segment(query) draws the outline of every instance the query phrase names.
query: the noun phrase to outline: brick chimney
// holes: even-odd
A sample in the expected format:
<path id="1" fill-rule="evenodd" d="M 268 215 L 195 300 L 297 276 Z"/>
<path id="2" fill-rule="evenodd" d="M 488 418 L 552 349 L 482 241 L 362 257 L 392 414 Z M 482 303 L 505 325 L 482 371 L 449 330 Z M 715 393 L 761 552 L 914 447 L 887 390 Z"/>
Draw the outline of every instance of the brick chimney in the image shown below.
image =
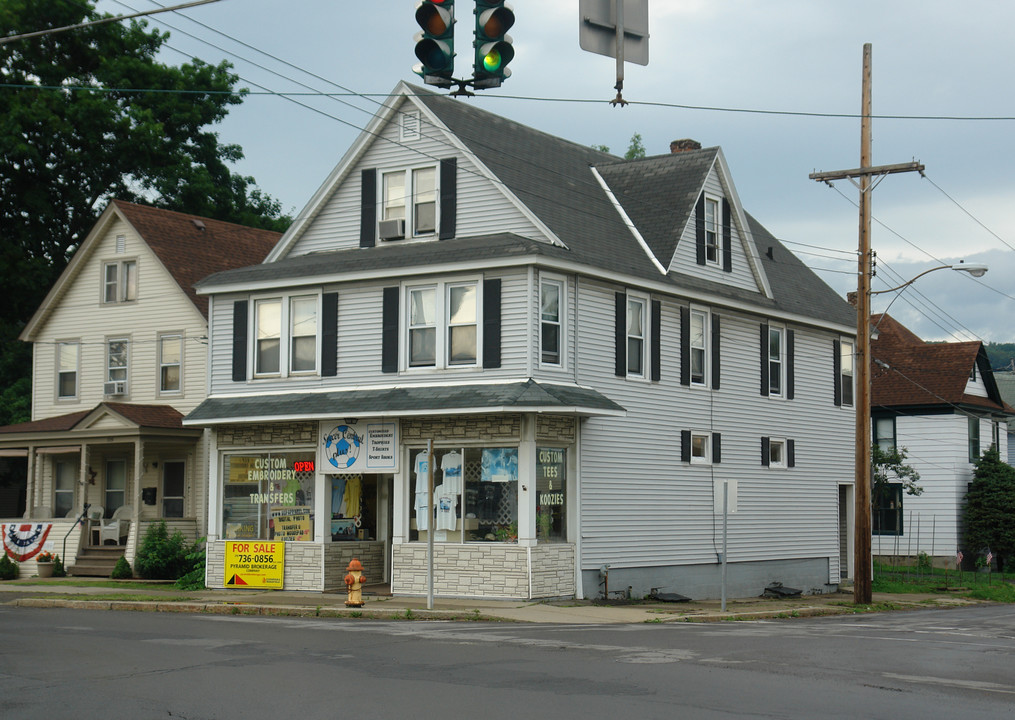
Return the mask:
<path id="1" fill-rule="evenodd" d="M 692 139 L 681 139 L 679 140 L 675 140 L 670 143 L 670 153 L 676 153 L 685 152 L 702 149 L 701 143 Z"/>

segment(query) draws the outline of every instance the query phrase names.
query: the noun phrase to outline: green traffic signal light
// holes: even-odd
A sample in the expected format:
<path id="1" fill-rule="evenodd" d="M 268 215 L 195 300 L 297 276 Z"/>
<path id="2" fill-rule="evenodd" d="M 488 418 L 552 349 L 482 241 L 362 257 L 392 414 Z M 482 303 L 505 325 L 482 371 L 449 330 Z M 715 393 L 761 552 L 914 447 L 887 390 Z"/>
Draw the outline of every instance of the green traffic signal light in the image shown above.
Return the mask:
<path id="1" fill-rule="evenodd" d="M 413 67 L 413 71 L 424 79 L 425 83 L 450 88 L 454 69 L 454 0 L 423 0 L 416 5 L 415 18 L 421 30 L 415 37 L 416 42 L 415 55 L 421 62 Z"/>
<path id="2" fill-rule="evenodd" d="M 499 86 L 512 72 L 506 67 L 515 56 L 511 38 L 506 32 L 514 25 L 515 19 L 513 9 L 502 0 L 477 0 L 475 12 L 476 16 L 474 74 L 474 86 L 478 88 Z"/>

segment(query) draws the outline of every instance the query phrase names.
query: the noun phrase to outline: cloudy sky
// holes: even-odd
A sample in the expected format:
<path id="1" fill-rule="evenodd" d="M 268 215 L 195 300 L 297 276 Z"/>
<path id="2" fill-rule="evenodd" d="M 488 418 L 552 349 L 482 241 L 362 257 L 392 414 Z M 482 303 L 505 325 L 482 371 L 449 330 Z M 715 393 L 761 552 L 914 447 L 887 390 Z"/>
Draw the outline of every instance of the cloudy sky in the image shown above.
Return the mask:
<path id="1" fill-rule="evenodd" d="M 924 338 L 1015 341 L 1015 105 L 1010 77 L 1015 64 L 1015 3 L 977 0 L 961 4 L 939 0 L 819 2 L 812 0 L 649 0 L 649 65 L 626 65 L 623 108 L 614 107 L 615 60 L 579 49 L 579 0 L 515 0 L 513 76 L 501 87 L 464 101 L 578 143 L 604 145 L 621 155 L 638 132 L 649 154 L 666 153 L 671 139 L 694 138 L 706 146 L 722 145 L 744 206 L 840 293 L 856 287 L 857 190 L 847 179 L 830 186 L 809 180 L 808 173 L 859 167 L 862 50 L 865 42 L 873 45 L 873 165 L 920 161 L 926 166 L 925 178 L 913 173 L 886 176 L 874 191 L 872 241 L 878 260 L 874 289 L 890 288 L 931 267 L 963 261 L 987 263 L 991 270 L 979 281 L 948 270 L 927 275 L 904 292 L 879 295 L 874 301 Z M 414 0 L 222 0 L 185 11 L 152 16 L 148 22 L 172 33 L 164 59 L 175 64 L 194 56 L 211 63 L 229 60 L 252 95 L 219 128 L 222 141 L 241 145 L 247 158 L 238 166 L 294 215 L 299 212 L 398 81 L 421 82 L 413 73 Z M 471 75 L 472 0 L 457 0 L 457 77 Z M 158 7 L 151 0 L 100 0 L 99 10 L 119 14 Z"/>

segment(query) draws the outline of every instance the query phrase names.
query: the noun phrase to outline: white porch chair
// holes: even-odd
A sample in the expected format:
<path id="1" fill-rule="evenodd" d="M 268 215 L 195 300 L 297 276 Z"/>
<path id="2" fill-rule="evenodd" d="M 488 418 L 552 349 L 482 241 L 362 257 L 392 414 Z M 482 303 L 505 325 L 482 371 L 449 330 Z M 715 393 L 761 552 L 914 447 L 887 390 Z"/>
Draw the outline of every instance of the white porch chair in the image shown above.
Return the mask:
<path id="1" fill-rule="evenodd" d="M 107 521 L 103 521 L 100 527 L 100 545 L 104 545 L 107 540 L 112 540 L 120 545 L 120 538 L 128 536 L 132 513 L 132 509 L 128 506 L 124 505 L 117 508 L 113 513 L 112 517 Z"/>

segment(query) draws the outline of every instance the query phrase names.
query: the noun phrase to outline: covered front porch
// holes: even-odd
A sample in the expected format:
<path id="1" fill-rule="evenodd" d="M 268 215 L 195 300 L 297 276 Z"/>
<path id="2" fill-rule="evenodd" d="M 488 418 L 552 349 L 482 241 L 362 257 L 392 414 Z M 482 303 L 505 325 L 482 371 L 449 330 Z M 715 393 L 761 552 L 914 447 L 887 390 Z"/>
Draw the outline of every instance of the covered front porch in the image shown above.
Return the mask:
<path id="1" fill-rule="evenodd" d="M 164 519 L 172 532 L 178 528 L 191 543 L 199 536 L 203 527 L 203 431 L 181 427 L 182 415 L 171 407 L 103 402 L 91 410 L 0 428 L 0 455 L 11 464 L 20 464 L 24 485 L 24 504 L 13 512 L 6 508 L 7 525 L 32 526 L 45 535 L 45 549 L 59 555 L 70 573 L 108 576 L 109 562 L 124 554 L 132 566 L 136 549 L 148 524 Z M 33 573 L 33 557 L 23 559 L 22 574 Z"/>

